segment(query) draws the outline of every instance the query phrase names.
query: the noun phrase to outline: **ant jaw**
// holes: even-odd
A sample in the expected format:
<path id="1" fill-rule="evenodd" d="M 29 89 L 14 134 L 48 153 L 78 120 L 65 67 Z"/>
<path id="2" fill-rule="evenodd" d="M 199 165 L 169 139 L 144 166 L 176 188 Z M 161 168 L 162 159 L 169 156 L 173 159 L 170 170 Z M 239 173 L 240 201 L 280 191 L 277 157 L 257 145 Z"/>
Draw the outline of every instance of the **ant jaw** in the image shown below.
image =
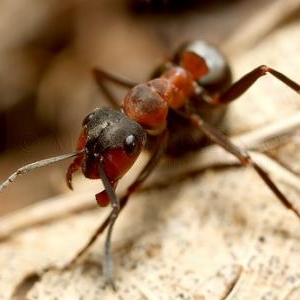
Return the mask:
<path id="1" fill-rule="evenodd" d="M 87 134 L 85 128 L 83 128 L 82 132 L 81 132 L 77 141 L 77 146 L 76 148 L 78 152 L 79 150 L 78 154 L 73 161 L 69 166 L 66 175 L 66 179 L 67 185 L 71 191 L 72 189 L 73 191 L 72 181 L 72 177 L 73 173 L 80 169 L 81 166 L 84 158 L 84 150 L 87 140 Z"/>
<path id="2" fill-rule="evenodd" d="M 71 191 L 72 189 L 73 191 L 72 178 L 73 173 L 80 169 L 82 162 L 84 158 L 84 156 L 83 152 L 80 152 L 70 165 L 68 169 L 66 175 L 66 179 L 67 185 Z"/>
<path id="3" fill-rule="evenodd" d="M 80 167 L 77 167 L 76 158 L 71 164 L 68 169 L 66 175 L 66 181 L 67 185 L 70 190 L 73 190 L 72 179 L 72 177 L 73 173 Z"/>

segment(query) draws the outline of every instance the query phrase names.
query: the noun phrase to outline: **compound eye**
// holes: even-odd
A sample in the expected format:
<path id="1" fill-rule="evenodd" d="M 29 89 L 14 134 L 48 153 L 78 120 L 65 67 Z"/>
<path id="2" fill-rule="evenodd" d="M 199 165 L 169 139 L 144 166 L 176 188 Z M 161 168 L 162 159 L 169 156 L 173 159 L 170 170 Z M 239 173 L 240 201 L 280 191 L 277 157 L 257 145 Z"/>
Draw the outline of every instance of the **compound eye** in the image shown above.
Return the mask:
<path id="1" fill-rule="evenodd" d="M 140 150 L 140 144 L 137 137 L 134 135 L 129 135 L 125 138 L 124 142 L 123 147 L 124 145 L 124 149 L 127 155 L 130 156 L 137 154 Z"/>

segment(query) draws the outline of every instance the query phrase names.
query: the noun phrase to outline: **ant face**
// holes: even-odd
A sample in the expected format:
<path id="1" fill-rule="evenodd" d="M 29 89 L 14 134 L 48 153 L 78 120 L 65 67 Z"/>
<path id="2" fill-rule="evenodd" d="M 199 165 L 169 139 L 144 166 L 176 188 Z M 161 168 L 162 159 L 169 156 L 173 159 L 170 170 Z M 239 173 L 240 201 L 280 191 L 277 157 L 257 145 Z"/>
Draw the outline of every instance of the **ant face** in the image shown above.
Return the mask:
<path id="1" fill-rule="evenodd" d="M 83 130 L 78 141 L 77 150 L 82 150 L 82 154 L 78 155 L 70 166 L 67 175 L 67 180 L 70 186 L 72 177 L 72 173 L 81 167 L 83 174 L 88 178 L 95 179 L 100 178 L 99 171 L 99 162 L 101 161 L 103 168 L 108 179 L 114 185 L 130 168 L 138 157 L 144 146 L 146 141 L 146 133 L 142 127 L 137 123 L 129 118 L 123 113 L 110 108 L 97 108 L 83 120 Z"/>

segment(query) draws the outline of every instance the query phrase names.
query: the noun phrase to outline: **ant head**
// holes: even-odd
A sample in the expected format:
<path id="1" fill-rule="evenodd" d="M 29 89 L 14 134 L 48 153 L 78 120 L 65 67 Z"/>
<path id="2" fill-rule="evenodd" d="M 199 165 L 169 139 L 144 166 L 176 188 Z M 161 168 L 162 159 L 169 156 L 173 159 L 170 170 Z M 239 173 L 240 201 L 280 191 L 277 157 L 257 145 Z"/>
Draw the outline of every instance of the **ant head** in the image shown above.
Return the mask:
<path id="1" fill-rule="evenodd" d="M 86 161 L 83 167 L 84 174 L 88 177 L 98 175 L 98 162 L 101 158 L 105 172 L 109 180 L 116 181 L 125 174 L 132 165 L 139 155 L 145 144 L 146 138 L 146 134 L 142 127 L 137 123 L 129 118 L 123 113 L 110 108 L 98 108 L 86 117 L 83 125 L 86 131 L 87 137 L 85 148 Z"/>
<path id="2" fill-rule="evenodd" d="M 123 113 L 110 108 L 97 108 L 84 119 L 83 124 L 83 131 L 79 138 L 78 143 L 77 150 L 83 150 L 82 154 L 75 158 L 74 162 L 70 166 L 67 175 L 67 182 L 71 188 L 71 181 L 72 173 L 81 167 L 83 174 L 88 178 L 100 178 L 99 171 L 99 166 L 100 160 L 105 173 L 109 181 L 113 184 L 119 180 L 130 168 L 138 157 L 144 146 L 146 141 L 146 133 L 141 126 L 129 118 Z"/>

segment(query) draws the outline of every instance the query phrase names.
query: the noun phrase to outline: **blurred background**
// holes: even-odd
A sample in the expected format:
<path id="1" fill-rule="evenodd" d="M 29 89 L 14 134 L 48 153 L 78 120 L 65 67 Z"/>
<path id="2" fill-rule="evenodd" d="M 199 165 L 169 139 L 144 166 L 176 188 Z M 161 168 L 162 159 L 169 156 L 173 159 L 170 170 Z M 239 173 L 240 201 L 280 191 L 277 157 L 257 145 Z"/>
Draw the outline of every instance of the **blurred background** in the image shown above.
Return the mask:
<path id="1" fill-rule="evenodd" d="M 0 4 L 0 182 L 19 167 L 34 161 L 75 150 L 76 142 L 83 118 L 95 107 L 109 105 L 97 87 L 91 75 L 91 68 L 96 65 L 112 73 L 141 82 L 147 79 L 152 70 L 168 56 L 178 45 L 187 40 L 203 39 L 218 45 L 233 63 L 236 56 L 255 44 L 255 41 L 262 38 L 283 22 L 288 22 L 300 12 L 289 4 L 293 1 L 286 1 L 285 10 L 273 9 L 282 1 L 266 0 L 181 1 L 169 0 L 91 0 L 87 1 L 71 0 L 60 1 L 54 0 L 22 0 L 16 1 L 2 0 Z M 39 169 L 19 179 L 0 195 L 1 206 L 0 215 L 13 210 L 66 191 L 65 172 L 70 160 L 50 167 Z M 117 94 L 121 102 L 123 91 Z M 241 70 L 242 74 L 250 70 Z"/>

